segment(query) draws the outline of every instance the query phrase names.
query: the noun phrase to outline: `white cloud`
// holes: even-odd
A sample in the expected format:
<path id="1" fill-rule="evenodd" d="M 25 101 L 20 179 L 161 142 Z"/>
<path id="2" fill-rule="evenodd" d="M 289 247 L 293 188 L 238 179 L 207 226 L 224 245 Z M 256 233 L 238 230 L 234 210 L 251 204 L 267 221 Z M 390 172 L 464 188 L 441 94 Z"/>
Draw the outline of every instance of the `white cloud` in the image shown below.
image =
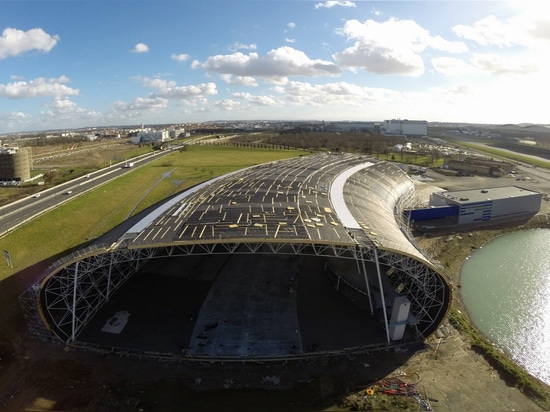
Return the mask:
<path id="1" fill-rule="evenodd" d="M 518 59 L 517 56 L 505 56 L 493 54 L 476 54 L 471 58 L 472 65 L 480 70 L 480 71 L 494 75 L 519 74 L 527 74 L 537 72 L 539 67 L 533 63 L 536 59 Z"/>
<path id="2" fill-rule="evenodd" d="M 436 71 L 447 76 L 460 76 L 474 74 L 480 72 L 475 67 L 461 59 L 449 57 L 439 57 L 431 59 L 431 62 Z"/>
<path id="3" fill-rule="evenodd" d="M 470 82 L 460 82 L 448 87 L 433 87 L 420 95 L 414 100 L 418 108 L 429 108 L 431 120 L 445 119 L 451 113 L 459 113 L 460 117 L 471 122 L 490 123 L 514 123 L 536 121 L 530 119 L 547 119 L 547 110 L 544 104 L 533 104 L 533 89 L 542 96 L 550 94 L 550 85 L 544 81 L 546 76 L 542 73 L 536 76 L 518 76 L 513 74 L 491 78 L 476 83 Z"/>
<path id="4" fill-rule="evenodd" d="M 249 93 L 240 92 L 234 93 L 231 96 L 237 99 L 241 99 L 252 105 L 257 106 L 277 107 L 277 106 L 281 107 L 282 103 L 278 100 L 271 96 L 259 95 L 254 95 Z"/>
<path id="5" fill-rule="evenodd" d="M 25 32 L 14 28 L 5 28 L 0 39 L 0 59 L 6 58 L 12 56 L 16 56 L 32 50 L 35 50 L 47 53 L 56 45 L 59 40 L 59 35 L 50 35 L 40 28 L 31 29 Z"/>
<path id="6" fill-rule="evenodd" d="M 255 50 L 257 49 L 257 45 L 255 44 L 250 44 L 234 43 L 229 49 L 230 51 L 245 50 Z"/>
<path id="7" fill-rule="evenodd" d="M 248 93 L 239 92 L 231 94 L 231 98 L 217 101 L 205 107 L 204 111 L 214 112 L 219 110 L 229 112 L 240 112 L 245 117 L 249 117 L 250 113 L 257 113 L 261 110 L 267 108 L 280 108 L 284 106 L 282 101 L 272 96 L 260 95 L 255 95 Z"/>
<path id="8" fill-rule="evenodd" d="M 295 39 L 287 38 L 285 38 L 285 42 L 291 44 L 295 43 L 296 41 Z"/>
<path id="9" fill-rule="evenodd" d="M 273 90 L 280 94 L 291 103 L 301 105 L 310 105 L 320 107 L 330 107 L 331 112 L 335 107 L 345 107 L 362 105 L 377 100 L 385 100 L 392 92 L 386 89 L 362 87 L 357 85 L 345 82 L 338 82 L 322 84 L 315 84 L 293 81 L 281 86 L 276 86 Z"/>
<path id="10" fill-rule="evenodd" d="M 375 16 L 379 16 L 383 15 L 383 12 L 379 9 L 373 7 L 371 10 L 371 13 L 375 15 Z"/>
<path id="11" fill-rule="evenodd" d="M 336 6 L 345 7 L 350 7 L 352 8 L 357 6 L 354 2 L 345 0 L 346 1 L 342 1 L 330 0 L 328 1 L 327 1 L 315 4 L 314 8 L 316 9 L 325 8 L 331 8 Z"/>
<path id="12" fill-rule="evenodd" d="M 143 87 L 156 89 L 159 90 L 148 97 L 160 97 L 166 99 L 181 99 L 181 100 L 197 98 L 205 98 L 209 95 L 213 95 L 217 94 L 217 88 L 215 84 L 211 82 L 185 86 L 177 86 L 177 82 L 159 78 L 161 77 L 152 78 L 137 76 L 133 80 L 139 81 Z"/>
<path id="13" fill-rule="evenodd" d="M 210 82 L 196 85 L 175 87 L 173 88 L 163 90 L 160 95 L 169 99 L 182 99 L 205 98 L 210 95 L 217 95 L 217 89 L 215 83 Z"/>
<path id="14" fill-rule="evenodd" d="M 118 101 L 113 104 L 117 113 L 123 112 L 130 112 L 153 111 L 166 108 L 168 104 L 168 99 L 159 97 L 145 98 L 139 97 L 130 102 L 126 102 Z"/>
<path id="15" fill-rule="evenodd" d="M 231 111 L 240 110 L 242 107 L 241 103 L 237 101 L 235 101 L 231 99 L 225 99 L 218 101 L 214 102 L 210 105 L 209 106 L 204 108 L 204 111 L 214 112 L 219 111 Z"/>
<path id="16" fill-rule="evenodd" d="M 320 60 L 312 60 L 303 52 L 287 46 L 284 46 L 269 52 L 264 56 L 260 56 L 256 53 L 251 53 L 247 55 L 239 52 L 228 55 L 218 55 L 210 57 L 199 66 L 204 70 L 221 74 L 229 74 L 244 77 L 260 77 L 267 81 L 276 82 L 285 82 L 288 76 L 300 76 L 313 77 L 339 74 L 342 71 L 332 62 Z"/>
<path id="17" fill-rule="evenodd" d="M 19 111 L 14 111 L 10 112 L 0 112 L 0 120 L 4 129 L 7 130 L 23 130 L 28 129 L 29 125 L 32 120 L 32 116 L 30 114 Z"/>
<path id="18" fill-rule="evenodd" d="M 147 53 L 149 50 L 149 46 L 144 43 L 139 43 L 135 45 L 134 49 L 131 50 L 132 53 L 136 53 L 138 54 L 143 53 Z"/>
<path id="19" fill-rule="evenodd" d="M 171 59 L 178 62 L 183 62 L 188 60 L 189 58 L 190 60 L 190 55 L 185 53 L 181 53 L 183 54 L 173 54 L 171 55 Z"/>
<path id="20" fill-rule="evenodd" d="M 460 37 L 470 40 L 472 40 L 483 46 L 493 45 L 504 46 L 510 46 L 518 41 L 518 29 L 506 23 L 503 23 L 494 16 L 490 16 L 478 21 L 471 26 L 463 25 L 457 25 L 453 27 L 453 31 Z"/>
<path id="21" fill-rule="evenodd" d="M 359 68 L 379 74 L 397 74 L 409 76 L 420 76 L 424 71 L 424 62 L 421 55 L 428 47 L 438 50 L 453 53 L 462 53 L 468 50 L 464 43 L 447 41 L 439 36 L 433 36 L 425 29 L 412 20 L 400 20 L 393 18 L 381 23 L 371 20 L 362 23 L 357 20 L 348 20 L 339 33 L 348 37 L 348 39 L 356 40 L 355 44 L 341 52 L 334 54 L 335 59 L 342 67 Z"/>
<path id="22" fill-rule="evenodd" d="M 293 29 L 297 28 L 296 27 L 296 23 L 292 22 L 290 22 L 287 24 L 287 28 L 292 30 Z"/>
<path id="23" fill-rule="evenodd" d="M 175 86 L 161 87 L 158 92 L 153 95 L 167 99 L 178 99 L 183 100 L 200 98 L 205 99 L 210 95 L 217 95 L 217 88 L 215 83 L 210 82 L 200 84 L 185 86 Z"/>
<path id="24" fill-rule="evenodd" d="M 164 79 L 158 78 L 150 78 L 137 76 L 135 79 L 141 82 L 141 83 L 143 87 L 159 89 L 166 89 L 177 86 L 175 81 L 169 81 Z"/>
<path id="25" fill-rule="evenodd" d="M 76 103 L 75 103 L 68 98 L 63 97 L 65 98 L 57 98 L 51 101 L 46 103 L 45 106 L 56 110 L 60 112 L 74 111 L 77 107 Z"/>
<path id="26" fill-rule="evenodd" d="M 39 78 L 29 81 L 21 81 L 5 84 L 0 84 L 0 97 L 6 97 L 10 99 L 16 99 L 33 98 L 51 96 L 78 95 L 80 90 L 71 88 L 64 84 L 71 81 L 65 76 L 61 76 L 58 78 Z"/>
<path id="27" fill-rule="evenodd" d="M 84 123 L 94 122 L 101 119 L 101 114 L 95 111 L 86 109 L 78 106 L 76 103 L 65 97 L 58 97 L 51 101 L 46 103 L 47 110 L 41 113 L 43 122 L 47 122 L 48 120 L 43 118 L 49 118 L 58 122 L 64 122 L 64 124 L 77 125 Z"/>
<path id="28" fill-rule="evenodd" d="M 526 75 L 541 71 L 541 69 L 536 58 L 527 55 L 521 56 L 515 55 L 507 56 L 487 53 L 485 54 L 473 54 L 468 62 L 455 58 L 443 57 L 433 58 L 431 61 L 436 71 L 447 76 L 460 76 L 476 74 L 494 76 L 501 76 L 513 74 L 520 75 Z"/>
<path id="29" fill-rule="evenodd" d="M 254 77 L 246 76 L 234 76 L 229 74 L 225 74 L 220 76 L 221 77 L 223 81 L 230 85 L 242 86 L 257 87 L 259 84 L 255 78 Z"/>
<path id="30" fill-rule="evenodd" d="M 18 112 L 0 112 L 0 120 L 3 122 L 21 122 L 31 117 L 30 115 L 21 111 L 16 111 Z"/>
<path id="31" fill-rule="evenodd" d="M 471 25 L 457 25 L 452 28 L 455 33 L 460 37 L 477 43 L 484 46 L 512 47 L 518 45 L 533 49 L 543 49 L 548 51 L 550 48 L 550 5 L 546 2 L 527 2 L 525 8 L 517 15 L 505 20 L 502 20 L 493 15 L 487 17 L 477 21 Z"/>
<path id="32" fill-rule="evenodd" d="M 503 76 L 526 76 L 535 74 L 548 73 L 550 69 L 550 5 L 546 2 L 525 2 L 519 13 L 507 19 L 502 19 L 492 15 L 479 20 L 470 25 L 457 25 L 452 28 L 456 35 L 468 41 L 475 43 L 476 50 L 481 51 L 471 56 L 467 64 L 470 69 L 486 75 Z M 444 74 L 449 74 L 449 69 L 455 74 L 461 73 L 458 67 L 446 66 L 443 70 Z M 435 69 L 441 71 L 442 68 L 436 60 Z M 467 67 L 462 63 L 463 68 Z"/>

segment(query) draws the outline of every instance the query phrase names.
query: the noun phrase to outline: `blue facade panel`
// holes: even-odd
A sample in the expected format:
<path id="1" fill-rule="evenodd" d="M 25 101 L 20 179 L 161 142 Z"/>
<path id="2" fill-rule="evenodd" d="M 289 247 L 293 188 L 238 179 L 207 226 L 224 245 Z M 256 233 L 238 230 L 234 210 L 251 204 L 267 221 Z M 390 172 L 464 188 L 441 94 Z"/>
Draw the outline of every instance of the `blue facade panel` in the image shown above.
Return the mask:
<path id="1" fill-rule="evenodd" d="M 438 207 L 418 209 L 409 210 L 405 211 L 405 216 L 409 218 L 410 215 L 410 221 L 418 221 L 439 219 L 447 217 L 456 216 L 459 210 L 458 206 L 454 205 L 450 205 L 448 206 Z"/>

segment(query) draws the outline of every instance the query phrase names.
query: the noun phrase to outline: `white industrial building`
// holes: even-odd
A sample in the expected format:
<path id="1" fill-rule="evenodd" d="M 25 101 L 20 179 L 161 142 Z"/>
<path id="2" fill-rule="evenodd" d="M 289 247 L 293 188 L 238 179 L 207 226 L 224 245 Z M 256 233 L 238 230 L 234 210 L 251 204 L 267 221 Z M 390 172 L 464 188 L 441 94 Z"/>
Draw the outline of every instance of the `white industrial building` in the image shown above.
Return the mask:
<path id="1" fill-rule="evenodd" d="M 183 128 L 179 128 L 181 129 L 174 129 L 169 131 L 169 136 L 171 139 L 175 139 L 179 137 L 180 135 L 184 135 L 185 137 L 185 129 Z"/>
<path id="2" fill-rule="evenodd" d="M 386 120 L 385 119 L 380 131 L 384 134 L 400 135 L 409 136 L 427 136 L 427 121 L 421 120 L 409 120 L 393 119 L 391 120 Z"/>
<path id="3" fill-rule="evenodd" d="M 140 129 L 135 135 L 131 137 L 131 142 L 135 144 L 144 143 L 159 142 L 161 143 L 170 140 L 170 135 L 168 131 L 164 130 L 160 131 L 154 130 L 150 130 Z"/>
<path id="4" fill-rule="evenodd" d="M 466 224 L 479 223 L 498 220 L 513 220 L 536 214 L 540 209 L 543 194 L 516 186 L 505 186 L 492 188 L 468 190 L 436 192 L 431 195 L 429 203 L 431 207 L 441 207 L 448 206 L 456 209 L 455 216 L 459 225 Z"/>

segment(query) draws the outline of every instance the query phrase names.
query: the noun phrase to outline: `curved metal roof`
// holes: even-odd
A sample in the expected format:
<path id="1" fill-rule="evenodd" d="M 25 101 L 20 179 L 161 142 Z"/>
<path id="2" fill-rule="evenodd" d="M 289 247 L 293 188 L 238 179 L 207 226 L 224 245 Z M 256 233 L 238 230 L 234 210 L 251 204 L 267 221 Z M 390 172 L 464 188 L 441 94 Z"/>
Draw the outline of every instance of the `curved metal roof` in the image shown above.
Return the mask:
<path id="1" fill-rule="evenodd" d="M 278 242 L 349 244 L 376 245 L 381 248 L 396 250 L 426 261 L 402 232 L 394 217 L 395 207 L 399 208 L 404 197 L 411 201 L 410 194 L 414 192 L 414 184 L 403 171 L 393 164 L 350 154 L 320 154 L 269 163 L 253 167 L 214 179 L 189 190 L 176 197 L 132 227 L 124 236 L 129 248 L 137 248 L 184 244 L 236 242 Z"/>
<path id="2" fill-rule="evenodd" d="M 407 174 L 394 164 L 352 154 L 317 154 L 259 165 L 216 178 L 192 188 L 166 201 L 129 229 L 114 244 L 98 245 L 74 253 L 50 267 L 27 293 L 27 301 L 39 300 L 38 308 L 41 322 L 65 341 L 73 341 L 108 298 L 150 259 L 206 254 L 277 253 L 343 258 L 342 262 L 330 261 L 331 273 L 348 286 L 349 293 L 368 296 L 372 313 L 374 304 L 387 317 L 385 299 L 394 299 L 398 294 L 410 300 L 412 318 L 407 321 L 423 336 L 433 332 L 446 313 L 450 297 L 448 285 L 437 269 L 413 244 L 400 222 L 401 210 L 414 204 L 414 184 Z M 40 322 L 35 322 L 36 330 L 41 329 Z M 391 328 L 386 319 L 386 333 Z"/>

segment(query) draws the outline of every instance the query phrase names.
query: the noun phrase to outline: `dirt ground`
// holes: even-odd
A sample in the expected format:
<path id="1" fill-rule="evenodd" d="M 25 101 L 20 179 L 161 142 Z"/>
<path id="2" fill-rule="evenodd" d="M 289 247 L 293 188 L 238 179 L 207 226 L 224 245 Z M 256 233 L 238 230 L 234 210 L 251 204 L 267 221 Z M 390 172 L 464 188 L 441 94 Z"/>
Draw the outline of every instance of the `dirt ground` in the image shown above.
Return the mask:
<path id="1" fill-rule="evenodd" d="M 431 400 L 430 405 L 434 411 L 527 411 L 545 410 L 532 399 L 513 386 L 509 386 L 497 370 L 491 366 L 487 360 L 473 349 L 468 339 L 446 321 L 428 341 L 428 350 L 416 353 L 401 366 L 393 371 L 387 376 L 404 377 L 417 373 L 421 380 L 417 385 L 420 394 L 426 399 Z M 501 227 L 492 227 L 460 233 L 435 233 L 417 236 L 418 243 L 433 259 L 444 267 L 453 290 L 453 307 L 466 314 L 459 295 L 461 265 L 467 257 L 496 237 L 513 231 L 531 228 L 550 228 L 550 201 L 543 200 L 539 214 L 527 221 Z M 417 184 L 417 195 L 419 204 L 427 204 L 431 193 L 440 190 L 457 190 L 508 185 L 516 185 L 546 194 L 550 192 L 550 182 L 539 177 L 519 182 L 514 179 L 503 178 L 498 179 L 475 176 L 462 178 L 448 177 L 432 172 L 430 176 L 435 179 L 430 182 Z M 347 403 L 359 409 L 363 406 L 368 408 L 368 396 L 363 390 L 350 396 Z M 543 384 L 549 394 L 550 386 Z M 526 169 L 527 177 L 530 170 Z"/>
<path id="2" fill-rule="evenodd" d="M 348 373 L 364 374 L 362 383 L 353 387 L 339 385 L 339 376 L 329 376 L 308 380 L 306 375 L 301 385 L 291 391 L 276 390 L 240 389 L 233 379 L 239 366 L 227 366 L 226 390 L 206 392 L 200 384 L 209 377 L 209 365 L 194 368 L 181 365 L 101 355 L 95 353 L 70 350 L 59 345 L 30 339 L 27 331 L 22 325 L 22 316 L 16 304 L 7 304 L 4 300 L 0 329 L 0 406 L 9 411 L 67 411 L 71 410 L 90 411 L 239 410 L 329 410 L 358 409 L 365 407 L 366 389 L 378 379 L 386 377 L 400 377 L 405 380 L 413 375 L 419 393 L 435 411 L 534 411 L 543 409 L 519 390 L 509 385 L 485 359 L 471 348 L 470 342 L 446 321 L 428 341 L 427 349 L 411 354 L 377 354 L 364 359 L 360 357 L 351 359 L 354 365 Z M 425 250 L 445 267 L 454 290 L 455 307 L 463 311 L 457 291 L 461 264 L 468 255 L 495 237 L 508 231 L 529 227 L 548 227 L 550 202 L 543 201 L 541 213 L 519 227 L 494 228 L 463 233 L 419 236 L 418 241 Z M 439 177 L 436 181 L 418 185 L 419 202 L 423 202 L 436 187 L 457 188 L 457 182 Z M 268 380 L 276 387 L 279 372 L 260 365 L 256 370 L 258 380 Z M 402 408 L 421 411 L 422 407 L 414 402 L 403 402 Z M 327 361 L 317 367 L 329 369 L 336 366 Z M 537 189 L 544 193 L 550 192 L 550 183 Z M 478 179 L 474 182 L 459 181 L 460 185 L 482 184 Z M 392 403 L 387 409 L 394 409 L 396 404 Z M 293 369 L 285 372 L 293 375 Z"/>

